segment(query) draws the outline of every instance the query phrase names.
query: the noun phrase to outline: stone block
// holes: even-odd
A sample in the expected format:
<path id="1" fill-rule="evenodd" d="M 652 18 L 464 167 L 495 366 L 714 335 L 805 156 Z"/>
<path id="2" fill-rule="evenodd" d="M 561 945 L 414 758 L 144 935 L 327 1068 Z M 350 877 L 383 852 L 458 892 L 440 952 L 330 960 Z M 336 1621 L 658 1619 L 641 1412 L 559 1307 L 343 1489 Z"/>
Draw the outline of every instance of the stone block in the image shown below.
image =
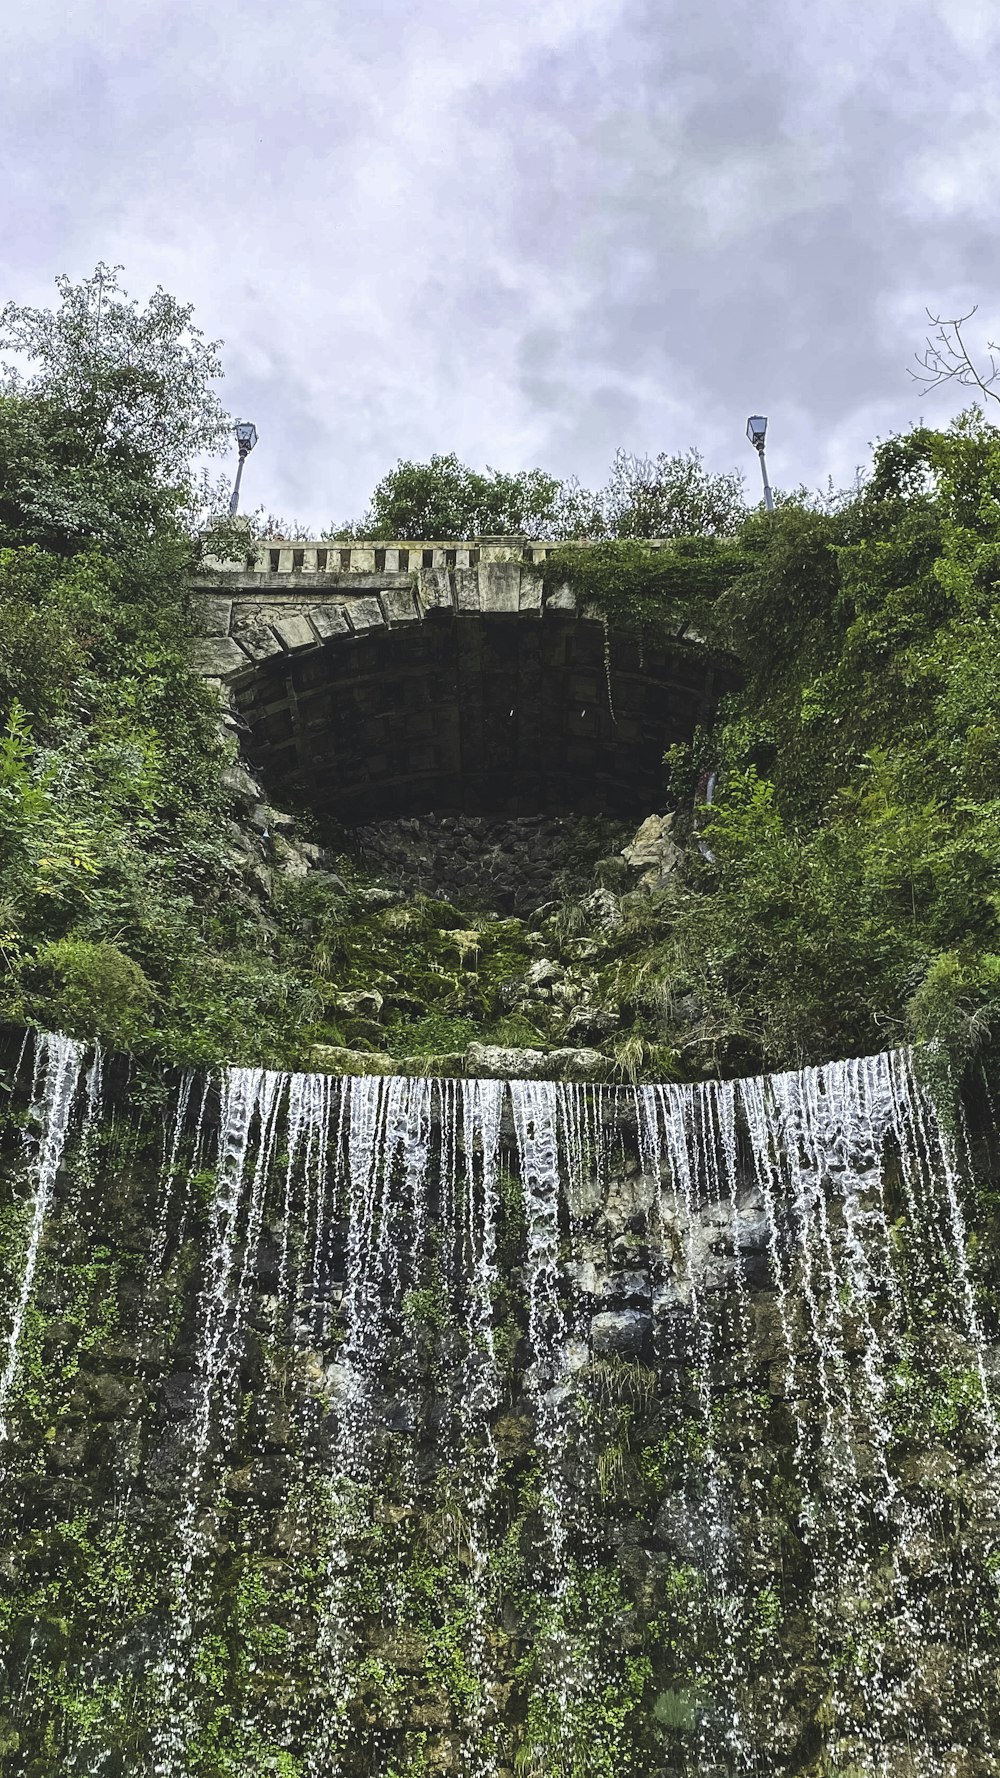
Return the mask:
<path id="1" fill-rule="evenodd" d="M 542 607 L 543 593 L 543 580 L 541 575 L 528 568 L 521 569 L 518 609 L 522 611 L 529 610 L 539 611 Z"/>
<path id="2" fill-rule="evenodd" d="M 261 663 L 285 652 L 283 645 L 270 628 L 262 626 L 241 630 L 238 635 L 239 643 L 247 656 L 255 663 Z"/>
<path id="3" fill-rule="evenodd" d="M 481 608 L 481 599 L 478 569 L 457 569 L 453 570 L 456 593 L 457 610 L 478 612 Z"/>
<path id="4" fill-rule="evenodd" d="M 434 609 L 442 609 L 453 610 L 454 604 L 450 574 L 443 568 L 420 569 L 418 579 L 418 595 L 421 606 L 425 612 Z"/>
<path id="5" fill-rule="evenodd" d="M 577 607 L 577 600 L 575 592 L 568 584 L 564 584 L 551 592 L 545 602 L 547 609 L 575 611 Z"/>
<path id="6" fill-rule="evenodd" d="M 415 621 L 419 615 L 416 608 L 412 589 L 408 586 L 388 589 L 382 592 L 382 603 L 390 625 Z"/>
<path id="7" fill-rule="evenodd" d="M 378 599 L 371 597 L 364 597 L 351 601 L 346 608 L 353 631 L 360 634 L 383 628 L 385 621 Z"/>
<path id="8" fill-rule="evenodd" d="M 375 548 L 359 547 L 351 547 L 350 570 L 355 573 L 375 573 Z"/>
<path id="9" fill-rule="evenodd" d="M 190 660 L 196 673 L 208 678 L 225 678 L 245 670 L 249 665 L 248 656 L 234 639 L 223 636 L 215 636 L 193 642 Z"/>
<path id="10" fill-rule="evenodd" d="M 311 607 L 308 614 L 309 620 L 318 637 L 323 641 L 350 634 L 350 626 L 345 608 L 342 604 L 326 604 Z"/>
<path id="11" fill-rule="evenodd" d="M 509 612 L 516 613 L 519 609 L 521 570 L 516 562 L 494 562 L 480 568 L 479 576 L 480 603 L 482 611 L 500 613 Z"/>
<path id="12" fill-rule="evenodd" d="M 306 648 L 316 646 L 317 638 L 306 616 L 302 614 L 291 614 L 274 623 L 275 632 L 282 644 L 288 651 L 293 652 Z"/>
<path id="13" fill-rule="evenodd" d="M 227 636 L 229 634 L 234 601 L 228 597 L 210 594 L 201 595 L 196 602 L 197 621 L 201 634 L 205 637 Z"/>

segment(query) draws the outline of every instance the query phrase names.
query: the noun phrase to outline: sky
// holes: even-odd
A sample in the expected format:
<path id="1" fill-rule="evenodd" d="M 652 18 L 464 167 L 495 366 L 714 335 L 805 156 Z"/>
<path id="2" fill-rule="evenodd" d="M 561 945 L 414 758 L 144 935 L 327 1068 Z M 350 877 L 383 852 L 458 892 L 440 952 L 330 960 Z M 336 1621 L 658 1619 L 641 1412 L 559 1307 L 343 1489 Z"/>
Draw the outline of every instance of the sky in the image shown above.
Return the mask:
<path id="1" fill-rule="evenodd" d="M 375 483 L 397 460 L 453 451 L 476 468 L 542 468 L 599 486 L 617 446 L 641 453 L 698 448 L 713 471 L 743 467 L 756 500 L 759 469 L 744 433 L 750 411 L 769 415 L 768 464 L 776 486 L 845 486 L 869 463 L 872 443 L 919 420 L 942 425 L 970 399 L 954 387 L 923 396 L 909 374 L 932 312 L 959 315 L 980 304 L 968 337 L 977 348 L 1000 334 L 1000 8 L 991 0 L 597 0 L 29 0 L 5 8 L 0 61 L 0 299 L 50 305 L 56 273 L 82 278 L 101 260 L 123 264 L 126 289 L 141 300 L 158 284 L 193 306 L 203 332 L 224 341 L 225 405 L 256 423 L 260 440 L 244 474 L 244 499 L 315 530 L 360 515 Z"/>

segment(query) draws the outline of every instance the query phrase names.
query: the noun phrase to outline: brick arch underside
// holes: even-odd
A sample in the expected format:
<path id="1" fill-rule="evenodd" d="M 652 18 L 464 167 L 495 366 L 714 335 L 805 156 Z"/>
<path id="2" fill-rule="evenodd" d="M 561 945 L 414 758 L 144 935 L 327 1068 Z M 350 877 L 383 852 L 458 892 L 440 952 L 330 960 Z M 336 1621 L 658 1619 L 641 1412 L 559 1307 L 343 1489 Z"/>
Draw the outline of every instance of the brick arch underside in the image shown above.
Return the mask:
<path id="1" fill-rule="evenodd" d="M 436 611 L 394 630 L 333 638 L 297 652 L 277 655 L 232 680 L 246 753 L 272 796 L 296 801 L 350 825 L 422 813 L 583 814 L 642 815 L 655 807 L 664 787 L 663 752 L 713 717 L 719 696 L 735 682 L 733 670 L 690 642 L 654 649 L 612 634 L 608 672 L 602 623 L 547 608 L 541 612 L 486 615 Z"/>

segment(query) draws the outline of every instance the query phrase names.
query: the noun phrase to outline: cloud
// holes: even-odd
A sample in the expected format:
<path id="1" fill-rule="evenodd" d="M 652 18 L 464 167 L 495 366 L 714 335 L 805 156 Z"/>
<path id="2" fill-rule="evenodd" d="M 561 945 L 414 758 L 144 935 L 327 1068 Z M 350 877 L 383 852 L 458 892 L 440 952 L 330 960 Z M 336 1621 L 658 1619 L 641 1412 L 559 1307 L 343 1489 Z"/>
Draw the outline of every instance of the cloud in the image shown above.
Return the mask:
<path id="1" fill-rule="evenodd" d="M 906 370 L 924 330 L 923 309 L 982 304 L 984 338 L 998 269 L 994 229 L 998 135 L 995 87 L 1000 20 L 973 0 L 855 0 L 808 9 L 775 0 L 531 0 L 389 0 L 363 9 L 345 0 L 221 0 L 209 10 L 188 0 L 39 0 L 7 22 L 0 114 L 7 291 L 21 300 L 48 300 L 56 271 L 82 275 L 100 258 L 122 261 L 136 295 L 158 282 L 192 302 L 204 331 L 225 337 L 228 404 L 257 421 L 261 439 L 246 475 L 246 495 L 315 525 L 359 512 L 374 481 L 396 458 L 452 449 L 479 465 L 545 467 L 600 480 L 614 449 L 703 448 L 714 467 L 754 466 L 742 438 L 747 411 L 768 411 L 776 481 L 850 481 L 873 435 L 952 411 L 944 395 L 922 408 Z"/>

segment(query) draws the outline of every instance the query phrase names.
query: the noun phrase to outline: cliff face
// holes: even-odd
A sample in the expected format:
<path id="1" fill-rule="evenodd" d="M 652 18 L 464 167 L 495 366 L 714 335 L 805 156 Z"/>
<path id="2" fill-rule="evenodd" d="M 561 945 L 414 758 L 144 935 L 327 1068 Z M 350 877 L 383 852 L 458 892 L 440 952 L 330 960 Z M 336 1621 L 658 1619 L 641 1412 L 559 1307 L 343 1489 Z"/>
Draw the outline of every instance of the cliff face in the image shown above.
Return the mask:
<path id="1" fill-rule="evenodd" d="M 8 1314 L 2 1363 L 4 1760 L 10 1774 L 138 1774 L 559 1774 L 820 1773 L 995 1774 L 998 1513 L 994 1215 L 988 1143 L 979 1134 L 960 1166 L 903 1054 L 733 1085 L 628 1090 L 564 1085 L 284 1076 L 255 1070 L 145 1078 L 57 1039 L 9 1056 L 2 1253 Z"/>

